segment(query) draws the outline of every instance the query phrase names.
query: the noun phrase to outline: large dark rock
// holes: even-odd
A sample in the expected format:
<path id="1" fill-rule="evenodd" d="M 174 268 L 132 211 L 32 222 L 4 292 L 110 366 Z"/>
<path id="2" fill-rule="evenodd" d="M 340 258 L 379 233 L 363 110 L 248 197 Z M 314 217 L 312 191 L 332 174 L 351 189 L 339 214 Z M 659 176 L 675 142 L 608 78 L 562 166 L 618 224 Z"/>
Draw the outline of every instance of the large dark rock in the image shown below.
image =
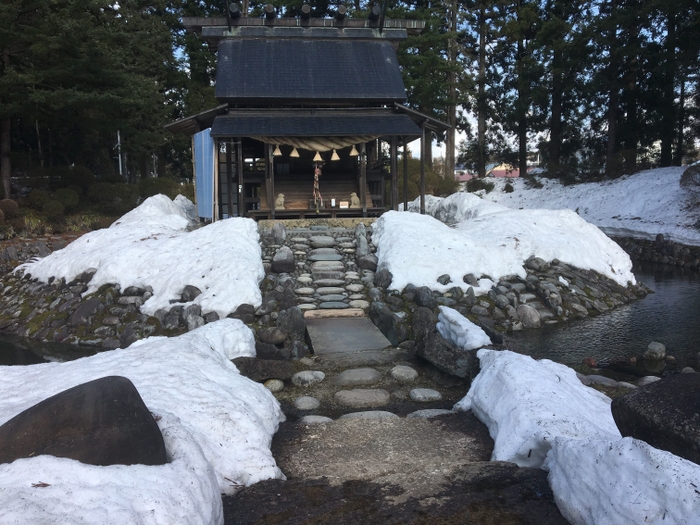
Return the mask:
<path id="1" fill-rule="evenodd" d="M 255 345 L 256 351 L 256 355 L 259 359 L 270 360 L 289 360 L 291 356 L 291 350 L 284 347 L 279 347 L 273 344 L 265 343 L 257 340 Z"/>
<path id="2" fill-rule="evenodd" d="M 138 464 L 158 465 L 167 463 L 165 447 L 161 433 L 153 417 L 129 379 L 117 376 L 109 376 L 77 386 L 55 395 L 31 407 L 0 426 L 0 463 L 8 463 L 20 458 L 48 455 L 70 458 L 89 464 L 102 466 L 119 464 L 126 465 Z"/>
<path id="3" fill-rule="evenodd" d="M 74 327 L 86 324 L 89 317 L 104 310 L 104 306 L 99 298 L 90 298 L 83 302 L 70 316 L 68 321 L 69 325 Z"/>
<path id="4" fill-rule="evenodd" d="M 451 375 L 464 379 L 469 379 L 474 368 L 475 364 L 475 357 L 467 351 L 455 347 L 448 342 L 435 330 L 427 334 L 422 342 L 416 345 L 416 354 L 431 363 L 437 368 Z"/>
<path id="5" fill-rule="evenodd" d="M 438 316 L 430 309 L 425 307 L 418 307 L 414 313 L 412 319 L 412 328 L 415 340 L 418 346 L 426 339 L 429 334 L 435 331 L 438 320 Z"/>
<path id="6" fill-rule="evenodd" d="M 236 310 L 236 311 L 226 316 L 230 318 L 235 318 L 240 320 L 245 323 L 253 323 L 255 320 L 255 309 L 252 305 L 246 304 L 241 304 Z"/>
<path id="7" fill-rule="evenodd" d="M 613 416 L 618 427 L 623 436 L 629 436 L 642 440 L 655 447 L 667 451 L 694 462 L 700 464 L 700 374 L 676 374 L 637 389 L 629 393 L 614 399 L 611 407 Z"/>
<path id="8" fill-rule="evenodd" d="M 288 336 L 288 333 L 285 331 L 275 327 L 270 327 L 260 331 L 259 336 L 260 341 L 264 343 L 276 345 L 280 345 L 284 343 Z"/>
<path id="9" fill-rule="evenodd" d="M 192 285 L 186 285 L 183 289 L 181 296 L 181 302 L 188 302 L 192 301 L 202 293 L 200 289 Z"/>
<path id="10" fill-rule="evenodd" d="M 374 276 L 374 282 L 375 286 L 386 289 L 392 284 L 393 277 L 392 273 L 386 268 L 382 267 L 377 270 Z"/>
<path id="11" fill-rule="evenodd" d="M 271 268 L 273 273 L 293 273 L 295 270 L 295 259 L 292 250 L 286 246 L 282 246 L 275 254 L 272 260 L 272 264 Z"/>
<path id="12" fill-rule="evenodd" d="M 278 328 L 288 333 L 291 339 L 297 341 L 304 341 L 306 332 L 306 323 L 303 316 L 303 312 L 297 307 L 293 307 L 279 312 L 276 324 Z"/>
<path id="13" fill-rule="evenodd" d="M 295 372 L 294 365 L 290 362 L 286 361 L 261 359 L 253 357 L 239 357 L 232 360 L 242 375 L 260 383 L 268 379 L 278 379 L 283 380 L 290 379 Z"/>
<path id="14" fill-rule="evenodd" d="M 394 346 L 398 345 L 400 341 L 400 333 L 399 320 L 387 306 L 387 305 L 381 302 L 373 302 L 370 307 L 369 315 L 370 319 L 391 343 Z"/>

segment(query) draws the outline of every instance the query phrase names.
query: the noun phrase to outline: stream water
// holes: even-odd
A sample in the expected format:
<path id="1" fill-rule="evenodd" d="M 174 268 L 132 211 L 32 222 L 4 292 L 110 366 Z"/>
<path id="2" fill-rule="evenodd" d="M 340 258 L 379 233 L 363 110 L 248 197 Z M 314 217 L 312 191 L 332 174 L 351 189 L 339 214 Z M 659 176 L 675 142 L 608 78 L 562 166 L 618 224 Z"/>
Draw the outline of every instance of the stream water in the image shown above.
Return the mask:
<path id="1" fill-rule="evenodd" d="M 668 354 L 677 358 L 677 367 L 690 366 L 698 369 L 698 353 L 700 349 L 700 275 L 672 267 L 638 264 L 634 270 L 637 278 L 655 292 L 642 299 L 608 313 L 586 319 L 510 334 L 507 344 L 513 349 L 537 358 L 546 358 L 569 365 L 578 365 L 585 357 L 592 357 L 600 363 L 611 363 L 620 359 L 628 360 L 631 356 L 641 356 L 651 341 L 659 341 L 666 345 Z M 45 344 L 0 335 L 0 365 L 25 365 L 47 361 L 64 361 L 95 353 L 88 348 L 57 344 Z M 623 371 L 632 375 L 645 375 L 651 371 L 638 368 Z"/>

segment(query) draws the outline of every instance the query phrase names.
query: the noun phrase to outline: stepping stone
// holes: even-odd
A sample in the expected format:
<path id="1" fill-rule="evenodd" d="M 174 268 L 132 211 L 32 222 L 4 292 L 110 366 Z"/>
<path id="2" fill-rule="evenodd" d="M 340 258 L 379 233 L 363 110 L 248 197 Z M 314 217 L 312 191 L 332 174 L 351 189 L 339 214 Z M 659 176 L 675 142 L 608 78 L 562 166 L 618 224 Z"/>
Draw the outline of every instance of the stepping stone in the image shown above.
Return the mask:
<path id="1" fill-rule="evenodd" d="M 371 304 L 367 301 L 363 300 L 352 300 L 354 301 L 350 301 L 349 306 L 353 308 L 359 308 L 365 310 L 369 309 Z"/>
<path id="2" fill-rule="evenodd" d="M 356 317 L 317 318 L 326 313 L 321 310 L 314 312 L 305 312 L 305 316 L 309 336 L 314 353 L 318 355 L 351 352 L 362 352 L 372 350 L 381 350 L 391 344 L 381 332 L 364 314 L 363 310 L 350 309 L 340 312 L 329 312 L 325 315 L 353 315 Z"/>
<path id="3" fill-rule="evenodd" d="M 308 260 L 312 262 L 338 261 L 342 261 L 343 256 L 339 254 L 322 254 L 320 255 L 312 255 L 308 257 Z"/>
<path id="4" fill-rule="evenodd" d="M 293 403 L 294 407 L 300 410 L 313 410 L 317 409 L 320 405 L 320 401 L 314 397 L 308 396 L 303 396 L 296 399 Z"/>
<path id="5" fill-rule="evenodd" d="M 323 288 L 324 287 L 339 287 L 345 284 L 345 281 L 341 279 L 320 279 L 315 281 L 315 284 L 319 287 Z"/>
<path id="6" fill-rule="evenodd" d="M 386 390 L 380 389 L 355 389 L 351 390 L 342 390 L 335 393 L 334 399 L 337 404 L 347 407 L 354 408 L 361 408 L 383 406 L 389 403 L 390 399 L 390 395 Z"/>
<path id="7" fill-rule="evenodd" d="M 346 241 L 340 242 L 339 238 L 338 240 L 339 246 L 341 248 L 347 249 L 348 248 L 354 248 L 355 244 L 355 243 L 350 241 Z"/>
<path id="8" fill-rule="evenodd" d="M 350 243 L 354 241 L 355 240 L 351 237 L 339 237 L 335 240 L 339 243 Z"/>
<path id="9" fill-rule="evenodd" d="M 302 387 L 307 387 L 319 383 L 323 381 L 325 377 L 324 373 L 320 371 L 302 371 L 293 375 L 291 379 L 293 384 Z"/>
<path id="10" fill-rule="evenodd" d="M 295 243 L 301 243 L 306 244 L 308 243 L 308 239 L 304 237 L 292 237 L 294 238 L 290 238 L 290 242 Z"/>
<path id="11" fill-rule="evenodd" d="M 319 255 L 338 255 L 338 251 L 334 248 L 320 248 L 316 249 L 312 249 L 309 253 L 310 256 Z"/>
<path id="12" fill-rule="evenodd" d="M 323 302 L 319 304 L 319 308 L 322 309 L 330 310 L 343 309 L 349 308 L 349 305 L 345 303 L 337 301 L 331 301 L 329 302 Z"/>
<path id="13" fill-rule="evenodd" d="M 343 278 L 343 272 L 341 271 L 317 270 L 313 270 L 313 275 L 315 279 L 319 282 L 322 280 L 338 280 Z"/>
<path id="14" fill-rule="evenodd" d="M 312 231 L 327 231 L 330 229 L 328 225 L 313 225 L 308 228 Z"/>
<path id="15" fill-rule="evenodd" d="M 334 247 L 336 245 L 336 241 L 333 237 L 327 236 L 313 236 L 309 238 L 309 241 L 314 248 Z"/>
<path id="16" fill-rule="evenodd" d="M 301 276 L 297 278 L 297 282 L 301 283 L 302 284 L 310 284 L 314 282 L 313 278 Z"/>
<path id="17" fill-rule="evenodd" d="M 327 271 L 345 271 L 345 266 L 343 262 L 337 261 L 317 261 L 312 264 L 312 274 L 314 270 Z"/>
<path id="18" fill-rule="evenodd" d="M 362 412 L 358 412 L 350 413 L 340 416 L 339 420 L 340 419 L 382 419 L 399 418 L 399 416 L 393 413 L 386 411 L 364 411 Z"/>
<path id="19" fill-rule="evenodd" d="M 353 319 L 365 317 L 365 311 L 359 309 L 346 308 L 348 309 L 336 310 L 322 310 L 308 311 L 304 313 L 304 318 L 308 320 L 319 319 L 327 320 L 330 318 L 353 318 Z"/>
<path id="20" fill-rule="evenodd" d="M 326 294 L 328 295 L 323 295 L 319 296 L 319 300 L 322 302 L 343 302 L 348 297 L 344 294 Z"/>
<path id="21" fill-rule="evenodd" d="M 411 382 L 418 378 L 418 372 L 414 369 L 408 366 L 400 365 L 396 365 L 390 372 L 391 377 L 396 380 L 403 383 L 407 382 Z"/>
<path id="22" fill-rule="evenodd" d="M 284 382 L 278 379 L 270 379 L 263 384 L 270 392 L 275 393 L 282 391 L 284 388 Z"/>
<path id="23" fill-rule="evenodd" d="M 344 387 L 365 386 L 377 384 L 382 378 L 382 374 L 372 368 L 359 368 L 342 371 L 335 379 L 333 384 Z"/>
<path id="24" fill-rule="evenodd" d="M 341 251 L 346 254 L 353 254 L 355 253 L 355 249 L 351 248 L 345 248 Z"/>
<path id="25" fill-rule="evenodd" d="M 410 391 L 410 397 L 413 401 L 420 402 L 429 402 L 438 401 L 442 399 L 442 395 L 437 391 L 432 389 L 422 388 L 417 388 Z"/>
<path id="26" fill-rule="evenodd" d="M 344 294 L 345 290 L 344 288 L 340 287 L 320 287 L 316 290 L 319 295 L 338 294 Z"/>
<path id="27" fill-rule="evenodd" d="M 345 287 L 346 290 L 355 293 L 364 291 L 365 288 L 364 285 L 358 284 L 350 284 Z M 347 273 L 346 276 L 347 278 Z"/>
<path id="28" fill-rule="evenodd" d="M 291 248 L 294 250 L 297 250 L 303 252 L 305 255 L 308 248 L 308 245 L 304 244 L 292 244 Z"/>
<path id="29" fill-rule="evenodd" d="M 303 287 L 305 288 L 299 288 L 294 291 L 298 295 L 312 295 L 316 292 L 313 288 L 307 287 Z"/>
<path id="30" fill-rule="evenodd" d="M 333 422 L 333 419 L 324 416 L 312 415 L 307 415 L 300 419 L 300 423 L 308 425 L 321 424 Z"/>
<path id="31" fill-rule="evenodd" d="M 442 415 L 455 413 L 453 411 L 446 409 L 423 409 L 411 413 L 406 416 L 406 418 L 430 418 Z"/>
<path id="32" fill-rule="evenodd" d="M 352 294 L 347 298 L 350 300 L 365 300 L 366 298 L 367 297 L 363 294 Z"/>

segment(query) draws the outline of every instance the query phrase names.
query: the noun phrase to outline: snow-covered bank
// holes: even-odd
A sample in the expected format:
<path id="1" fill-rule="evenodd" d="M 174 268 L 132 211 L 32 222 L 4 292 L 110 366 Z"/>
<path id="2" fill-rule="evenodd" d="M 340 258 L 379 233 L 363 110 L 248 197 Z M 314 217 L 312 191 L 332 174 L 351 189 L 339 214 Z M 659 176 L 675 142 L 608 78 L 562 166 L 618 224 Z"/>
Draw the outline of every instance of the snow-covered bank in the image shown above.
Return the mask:
<path id="1" fill-rule="evenodd" d="M 492 460 L 511 461 L 521 466 L 540 467 L 557 436 L 580 439 L 617 439 L 621 437 L 610 411 L 611 400 L 606 396 L 581 384 L 573 369 L 548 360 L 536 361 L 529 357 L 512 352 L 482 349 L 476 354 L 481 363 L 481 371 L 474 380 L 467 395 L 454 408 L 465 411 L 470 410 L 487 426 L 494 441 Z"/>
<path id="2" fill-rule="evenodd" d="M 83 523 L 81 516 L 88 516 L 92 523 L 124 523 L 137 515 L 136 523 L 181 523 L 185 521 L 195 523 L 219 522 L 221 503 L 219 493 L 233 493 L 237 488 L 265 479 L 284 478 L 269 450 L 271 440 L 284 416 L 276 399 L 265 387 L 240 375 L 230 360 L 235 356 L 255 356 L 253 333 L 241 321 L 226 318 L 175 338 L 151 338 L 140 341 L 123 350 L 116 350 L 69 362 L 0 368 L 0 424 L 42 400 L 79 384 L 109 375 L 125 376 L 133 382 L 151 412 L 162 418 L 159 424 L 163 431 L 170 463 L 164 466 L 96 467 L 70 460 L 42 457 L 20 460 L 0 467 L 0 508 L 11 509 L 23 516 L 46 511 L 47 516 L 61 515 L 54 523 Z M 35 488 L 31 483 L 49 483 L 47 488 Z M 35 523 L 53 523 L 39 520 Z"/>
<path id="3" fill-rule="evenodd" d="M 623 286 L 635 282 L 630 258 L 621 248 L 598 229 L 569 210 L 512 210 L 500 205 L 489 204 L 473 194 L 457 193 L 445 199 L 431 198 L 430 211 L 444 223 L 430 216 L 413 213 L 387 212 L 375 222 L 372 238 L 378 248 L 379 266 L 389 270 L 393 277 L 391 289 L 401 290 L 409 283 L 444 292 L 455 286 L 465 289 L 469 286 L 462 278 L 470 273 L 477 277 L 485 276 L 473 290 L 478 294 L 486 293 L 501 277 L 517 275 L 522 278 L 526 277 L 525 261 L 534 255 L 548 261 L 555 259 L 579 268 L 594 270 Z M 447 273 L 452 281 L 446 285 L 438 284 L 437 278 Z M 416 200 L 408 209 L 415 208 Z M 456 226 L 451 228 L 445 222 Z"/>
<path id="4" fill-rule="evenodd" d="M 477 354 L 481 361 L 481 369 L 465 398 L 455 405 L 456 410 L 471 410 L 488 427 L 495 444 L 492 459 L 513 461 L 522 466 L 540 466 L 549 472 L 549 480 L 556 502 L 564 517 L 574 525 L 637 525 L 641 523 L 663 524 L 668 523 L 695 524 L 700 514 L 700 499 L 697 488 L 700 482 L 700 466 L 631 438 L 621 438 L 610 412 L 610 399 L 596 391 L 582 385 L 573 370 L 547 360 L 540 361 L 508 351 L 497 351 L 482 349 Z"/>
<path id="5" fill-rule="evenodd" d="M 193 213 L 193 204 L 180 195 L 173 201 L 163 195 L 157 195 L 149 198 L 136 208 L 122 217 L 109 228 L 87 233 L 64 248 L 44 258 L 21 265 L 17 270 L 23 270 L 44 283 L 52 277 L 69 282 L 89 268 L 97 269 L 85 294 L 93 293 L 105 284 L 119 284 L 123 290 L 130 286 L 153 289 L 152 296 L 141 307 L 142 312 L 151 315 L 159 309 L 171 309 L 171 300 L 178 300 L 185 285 L 193 285 L 203 292 L 188 304 L 199 304 L 204 312 L 216 312 L 222 319 L 242 304 L 260 305 L 261 297 L 258 285 L 264 276 L 256 223 L 250 219 L 234 218 L 220 221 L 188 233 Z"/>
<path id="6" fill-rule="evenodd" d="M 542 189 L 529 188 L 524 179 L 488 179 L 496 185 L 494 191 L 483 195 L 484 200 L 514 208 L 539 209 L 563 209 L 576 210 L 579 215 L 611 236 L 632 237 L 653 240 L 660 232 L 668 240 L 689 245 L 700 246 L 700 230 L 696 225 L 700 219 L 700 209 L 689 208 L 689 191 L 678 184 L 685 167 L 671 167 L 650 170 L 608 181 L 565 186 L 556 180 L 538 179 L 543 185 Z M 503 190 L 508 182 L 515 188 L 511 194 Z"/>

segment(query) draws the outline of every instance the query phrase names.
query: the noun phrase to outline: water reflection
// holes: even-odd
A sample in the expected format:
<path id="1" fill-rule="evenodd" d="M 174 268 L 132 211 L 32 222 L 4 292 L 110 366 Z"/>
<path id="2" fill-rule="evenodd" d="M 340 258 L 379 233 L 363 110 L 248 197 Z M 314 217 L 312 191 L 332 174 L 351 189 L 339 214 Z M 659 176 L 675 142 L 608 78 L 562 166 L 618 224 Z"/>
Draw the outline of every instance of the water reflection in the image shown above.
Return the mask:
<path id="1" fill-rule="evenodd" d="M 601 362 L 610 362 L 618 358 L 627 358 L 641 355 L 652 340 L 662 342 L 667 348 L 667 354 L 677 357 L 679 366 L 692 366 L 697 368 L 700 336 L 700 277 L 695 273 L 686 270 L 646 264 L 636 264 L 634 271 L 637 278 L 655 292 L 641 300 L 593 318 L 512 334 L 512 344 L 520 351 L 537 358 L 547 358 L 570 365 L 580 363 L 584 357 L 592 357 Z"/>
<path id="2" fill-rule="evenodd" d="M 26 365 L 35 364 L 53 361 L 68 361 L 95 354 L 95 350 L 89 347 L 83 347 L 74 345 L 55 343 L 46 343 L 5 335 L 0 335 L 0 366 L 5 365 Z"/>

